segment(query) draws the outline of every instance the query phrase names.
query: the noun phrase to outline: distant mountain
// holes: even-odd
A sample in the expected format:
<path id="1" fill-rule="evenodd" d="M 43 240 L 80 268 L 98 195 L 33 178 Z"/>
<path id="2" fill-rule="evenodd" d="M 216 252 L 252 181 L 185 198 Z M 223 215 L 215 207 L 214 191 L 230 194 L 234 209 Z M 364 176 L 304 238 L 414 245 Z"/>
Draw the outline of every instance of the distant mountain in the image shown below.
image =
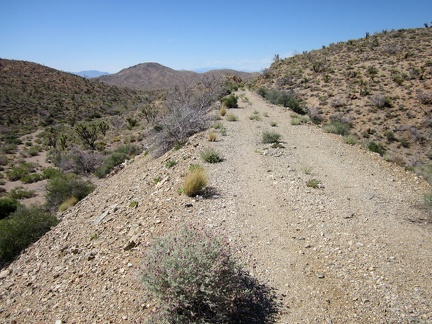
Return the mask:
<path id="1" fill-rule="evenodd" d="M 118 73 L 99 77 L 98 80 L 111 85 L 121 86 L 126 87 L 143 90 L 164 90 L 173 88 L 174 86 L 182 83 L 193 84 L 197 83 L 209 76 L 215 77 L 236 76 L 244 80 L 259 76 L 259 73 L 251 73 L 225 69 L 226 70 L 213 70 L 202 73 L 198 73 L 193 71 L 179 70 L 175 70 L 157 63 L 151 62 L 153 63 L 143 63 L 122 70 Z"/>
<path id="2" fill-rule="evenodd" d="M 73 72 L 71 73 L 82 77 L 89 78 L 96 78 L 104 75 L 108 75 L 111 73 L 105 72 L 94 70 L 85 70 L 87 71 Z"/>

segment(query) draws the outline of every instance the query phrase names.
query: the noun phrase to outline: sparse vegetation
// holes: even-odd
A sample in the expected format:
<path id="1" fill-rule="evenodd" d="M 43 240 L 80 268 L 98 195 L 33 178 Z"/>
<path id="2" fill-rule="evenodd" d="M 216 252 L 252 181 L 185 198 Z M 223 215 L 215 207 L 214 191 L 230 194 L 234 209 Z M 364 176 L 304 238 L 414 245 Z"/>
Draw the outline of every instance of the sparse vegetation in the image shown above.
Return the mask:
<path id="1" fill-rule="evenodd" d="M 165 163 L 165 167 L 167 168 L 171 168 L 175 166 L 177 163 L 177 161 L 172 159 L 170 160 L 169 160 Z"/>
<path id="2" fill-rule="evenodd" d="M 281 139 L 281 135 L 279 133 L 271 131 L 264 131 L 262 135 L 262 141 L 263 143 L 268 144 L 279 143 Z"/>
<path id="3" fill-rule="evenodd" d="M 311 179 L 307 181 L 306 186 L 312 188 L 316 189 L 321 188 L 322 188 L 322 184 L 320 180 L 316 179 Z"/>
<path id="4" fill-rule="evenodd" d="M 238 121 L 238 116 L 232 113 L 228 113 L 226 116 L 226 120 L 232 122 Z"/>
<path id="5" fill-rule="evenodd" d="M 386 151 L 385 147 L 381 144 L 373 141 L 368 144 L 368 149 L 373 152 L 377 153 L 383 157 Z"/>
<path id="6" fill-rule="evenodd" d="M 332 120 L 331 122 L 323 127 L 323 130 L 329 133 L 337 134 L 339 135 L 346 136 L 349 134 L 350 130 L 350 126 L 347 124 L 336 120 Z"/>

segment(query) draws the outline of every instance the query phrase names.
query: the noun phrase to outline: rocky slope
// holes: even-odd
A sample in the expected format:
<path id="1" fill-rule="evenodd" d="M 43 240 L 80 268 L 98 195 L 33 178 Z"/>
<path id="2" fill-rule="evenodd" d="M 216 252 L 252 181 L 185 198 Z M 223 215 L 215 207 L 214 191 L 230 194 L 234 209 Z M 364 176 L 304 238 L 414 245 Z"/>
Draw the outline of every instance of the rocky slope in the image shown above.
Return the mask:
<path id="1" fill-rule="evenodd" d="M 96 191 L 62 215 L 62 222 L 26 251 L 13 263 L 0 273 L 0 318 L 2 322 L 51 323 L 94 323 L 145 322 L 155 305 L 148 299 L 139 282 L 140 263 L 143 253 L 154 237 L 188 222 L 200 222 L 222 231 L 241 252 L 237 253 L 251 273 L 261 282 L 275 288 L 281 305 L 277 323 L 362 323 L 413 322 L 426 323 L 432 321 L 430 277 L 432 267 L 432 230 L 426 222 L 428 215 L 421 205 L 422 194 L 431 189 L 423 180 L 361 148 L 344 144 L 338 136 L 324 133 L 312 125 L 294 126 L 290 124 L 290 113 L 285 109 L 265 103 L 255 93 L 241 93 L 240 108 L 229 111 L 240 117 L 237 122 L 221 121 L 226 130 L 226 137 L 219 134 L 217 142 L 207 142 L 207 133 L 195 135 L 186 146 L 156 159 L 142 155 L 116 175 L 101 181 Z M 211 195 L 205 198 L 189 198 L 179 193 L 185 175 L 191 163 L 202 163 L 209 174 Z M 205 164 L 199 160 L 201 149 L 211 147 L 224 154 L 224 162 L 216 164 Z M 261 142 L 263 130 L 274 130 L 282 135 L 283 147 L 274 148 Z M 323 185 L 315 189 L 305 185 L 314 177 Z M 166 162 L 173 159 L 178 163 L 172 168 L 166 168 Z M 270 122 L 276 122 L 278 127 L 271 127 Z"/>
<path id="2" fill-rule="evenodd" d="M 324 125 L 334 119 L 351 125 L 351 133 L 365 146 L 373 141 L 383 146 L 386 151 L 385 158 L 398 164 L 414 170 L 432 180 L 431 166 L 432 138 L 431 126 L 432 106 L 432 28 L 394 30 L 371 34 L 367 33 L 364 38 L 329 44 L 324 44 L 323 48 L 300 54 L 274 62 L 258 81 L 259 86 L 293 91 L 304 103 L 310 116 Z"/>

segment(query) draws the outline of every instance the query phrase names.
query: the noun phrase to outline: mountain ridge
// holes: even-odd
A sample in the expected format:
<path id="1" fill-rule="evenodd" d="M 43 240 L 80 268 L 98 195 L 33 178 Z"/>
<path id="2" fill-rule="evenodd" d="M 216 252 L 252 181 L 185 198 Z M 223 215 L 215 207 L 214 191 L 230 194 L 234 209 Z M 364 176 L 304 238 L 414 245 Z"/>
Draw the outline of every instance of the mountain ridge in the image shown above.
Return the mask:
<path id="1" fill-rule="evenodd" d="M 259 76 L 260 73 L 253 73 L 237 71 L 229 69 L 220 69 L 212 70 L 201 73 L 185 70 L 176 70 L 155 62 L 148 62 L 146 63 L 142 63 L 123 69 L 117 73 L 97 78 L 100 81 L 112 85 L 127 87 L 139 90 L 164 90 L 171 89 L 177 85 L 184 83 L 189 84 L 195 84 L 209 77 L 220 78 L 224 78 L 227 76 L 235 76 L 243 80 L 247 80 Z"/>

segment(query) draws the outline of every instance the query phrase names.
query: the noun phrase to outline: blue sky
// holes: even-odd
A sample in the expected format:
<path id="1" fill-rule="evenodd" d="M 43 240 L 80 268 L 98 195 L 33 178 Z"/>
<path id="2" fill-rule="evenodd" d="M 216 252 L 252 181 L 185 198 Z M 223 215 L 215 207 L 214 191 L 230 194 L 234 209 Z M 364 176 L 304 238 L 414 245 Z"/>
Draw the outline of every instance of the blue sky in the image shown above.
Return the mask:
<path id="1" fill-rule="evenodd" d="M 275 54 L 285 57 L 295 52 L 317 49 L 330 43 L 363 37 L 367 31 L 371 33 L 385 30 L 422 27 L 425 22 L 432 24 L 432 0 L 403 1 L 399 0 L 286 0 L 248 1 L 238 0 L 220 1 L 106 0 L 0 0 L 0 57 L 31 61 L 65 71 L 78 71 L 94 69 L 114 73 L 124 68 L 144 62 L 157 62 L 172 68 L 190 70 L 203 67 L 227 67 L 240 70 L 259 71 L 269 66 Z"/>

